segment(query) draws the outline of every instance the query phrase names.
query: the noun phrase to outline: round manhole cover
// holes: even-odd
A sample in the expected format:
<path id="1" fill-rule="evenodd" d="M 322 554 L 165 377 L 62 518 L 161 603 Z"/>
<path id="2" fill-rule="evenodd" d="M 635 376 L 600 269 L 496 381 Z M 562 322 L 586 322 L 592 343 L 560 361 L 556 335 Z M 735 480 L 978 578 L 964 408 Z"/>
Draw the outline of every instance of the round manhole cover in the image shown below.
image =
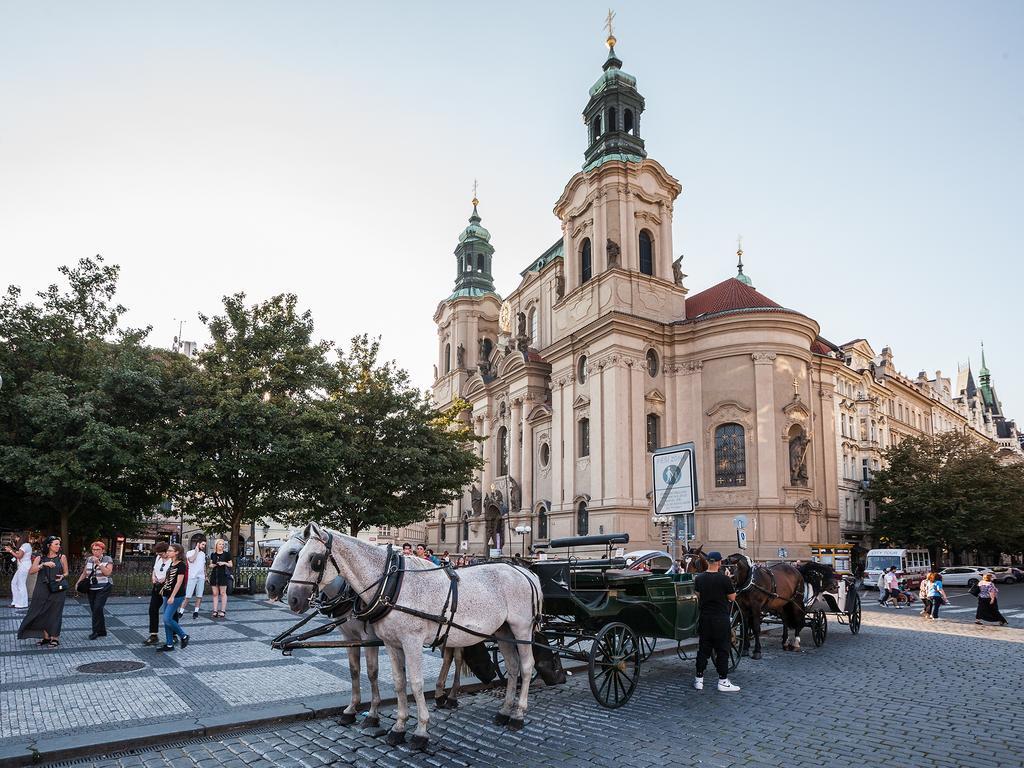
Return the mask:
<path id="1" fill-rule="evenodd" d="M 141 669 L 147 665 L 143 662 L 135 661 L 116 660 L 118 661 L 104 661 L 89 663 L 77 667 L 77 671 L 81 673 L 102 674 L 109 674 L 129 672 Z"/>

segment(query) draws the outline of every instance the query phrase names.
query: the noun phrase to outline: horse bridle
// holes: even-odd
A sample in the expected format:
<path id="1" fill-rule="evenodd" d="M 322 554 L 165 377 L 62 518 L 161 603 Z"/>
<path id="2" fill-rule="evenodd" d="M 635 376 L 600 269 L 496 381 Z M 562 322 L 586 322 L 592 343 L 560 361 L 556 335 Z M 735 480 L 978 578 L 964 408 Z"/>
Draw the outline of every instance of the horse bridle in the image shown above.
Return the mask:
<path id="1" fill-rule="evenodd" d="M 317 574 L 316 580 L 312 581 L 291 579 L 290 583 L 299 585 L 303 585 L 312 587 L 316 593 L 319 593 L 321 584 L 323 580 L 326 568 L 326 563 L 329 560 L 337 573 L 341 573 L 340 569 L 334 557 L 333 550 L 333 534 L 328 528 L 326 541 L 319 536 L 315 539 L 325 546 L 325 552 L 322 554 L 314 554 L 310 556 L 310 567 L 313 572 Z"/>
<path id="2" fill-rule="evenodd" d="M 291 581 L 292 572 L 284 571 L 270 567 L 268 573 L 287 577 L 288 581 Z M 306 539 L 299 531 L 294 531 L 289 537 L 288 541 L 294 539 L 305 543 Z"/>

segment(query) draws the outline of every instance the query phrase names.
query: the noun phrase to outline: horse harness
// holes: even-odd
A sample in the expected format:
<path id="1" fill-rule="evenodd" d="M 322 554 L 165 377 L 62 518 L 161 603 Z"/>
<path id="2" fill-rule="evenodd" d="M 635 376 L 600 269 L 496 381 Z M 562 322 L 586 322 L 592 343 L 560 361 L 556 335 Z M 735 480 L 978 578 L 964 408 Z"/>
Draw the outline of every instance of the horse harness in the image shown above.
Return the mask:
<path id="1" fill-rule="evenodd" d="M 743 594 L 749 590 L 756 590 L 768 596 L 770 600 L 778 599 L 787 602 L 792 602 L 803 610 L 804 606 L 803 603 L 797 600 L 795 596 L 784 598 L 777 593 L 777 585 L 774 572 L 769 568 L 764 568 L 752 563 L 748 557 L 745 557 L 748 564 L 749 573 L 747 583 L 743 586 L 737 589 L 737 595 Z M 756 575 L 760 572 L 766 573 L 770 581 L 770 591 L 756 582 Z"/>

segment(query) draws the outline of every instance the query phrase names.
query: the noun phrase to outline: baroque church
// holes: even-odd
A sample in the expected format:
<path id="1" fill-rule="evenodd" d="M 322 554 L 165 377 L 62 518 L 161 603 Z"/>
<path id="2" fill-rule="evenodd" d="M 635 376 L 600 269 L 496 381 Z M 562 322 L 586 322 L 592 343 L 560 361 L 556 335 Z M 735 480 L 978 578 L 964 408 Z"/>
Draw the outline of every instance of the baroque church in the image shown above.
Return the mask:
<path id="1" fill-rule="evenodd" d="M 502 299 L 492 279 L 493 246 L 474 197 L 472 213 L 455 249 L 455 289 L 437 307 L 438 361 L 432 397 L 440 408 L 460 398 L 470 403 L 463 416 L 485 440 L 479 445 L 485 467 L 465 493 L 428 522 L 426 540 L 440 549 L 481 553 L 497 547 L 514 553 L 562 536 L 628 532 L 632 549 L 667 547 L 668 531 L 653 519 L 651 459 L 656 448 L 694 442 L 700 506 L 677 522 L 684 536 L 716 549 L 736 550 L 736 516 L 744 516 L 751 556 L 771 560 L 785 546 L 789 557 L 809 557 L 811 543 L 840 541 L 836 480 L 837 454 L 833 377 L 815 360 L 834 355 L 814 320 L 759 293 L 743 270 L 741 249 L 737 275 L 694 295 L 687 292 L 679 258 L 673 259 L 673 213 L 683 187 L 648 151 L 641 134 L 645 104 L 635 77 L 625 72 L 609 35 L 607 58 L 583 108 L 586 135 L 583 168 L 570 178 L 553 206 L 563 236 L 522 270 L 519 286 Z"/>

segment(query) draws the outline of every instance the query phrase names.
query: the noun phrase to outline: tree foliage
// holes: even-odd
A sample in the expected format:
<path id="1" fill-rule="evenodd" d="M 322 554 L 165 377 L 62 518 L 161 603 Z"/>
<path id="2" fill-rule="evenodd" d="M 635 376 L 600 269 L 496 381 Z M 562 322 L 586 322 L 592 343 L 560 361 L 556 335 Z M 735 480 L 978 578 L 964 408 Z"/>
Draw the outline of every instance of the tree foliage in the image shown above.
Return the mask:
<path id="1" fill-rule="evenodd" d="M 912 437 L 885 451 L 886 467 L 875 473 L 864 497 L 875 503 L 878 513 L 873 524 L 874 534 L 901 545 L 931 547 L 935 556 L 937 547 L 954 552 L 967 548 L 993 552 L 1018 551 L 1024 546 L 1024 469 L 1019 464 L 1003 465 L 995 457 L 991 448 L 957 432 L 948 432 L 934 437 Z"/>
<path id="2" fill-rule="evenodd" d="M 437 411 L 425 394 L 412 386 L 407 373 L 392 362 L 380 362 L 379 342 L 364 335 L 353 338 L 348 352 L 338 355 L 337 388 L 326 402 L 334 428 L 319 457 L 324 460 L 322 482 L 310 490 L 308 515 L 320 523 L 355 534 L 370 526 L 401 527 L 427 518 L 432 510 L 455 499 L 472 480 L 473 473 L 483 465 L 472 446 L 478 438 L 459 415 L 469 404 L 458 402 L 445 411 Z"/>
<path id="3" fill-rule="evenodd" d="M 76 266 L 59 268 L 68 286 L 53 285 L 36 295 L 37 301 L 23 301 L 19 287 L 10 286 L 0 302 L 0 371 L 5 379 L 0 396 L 0 493 L 7 525 L 59 529 L 66 542 L 72 522 L 80 535 L 120 532 L 130 533 L 168 487 L 170 469 L 159 442 L 164 421 L 174 409 L 168 398 L 172 378 L 156 353 L 142 345 L 149 331 L 118 328 L 125 309 L 114 301 L 119 269 L 98 257 L 81 259 Z"/>

